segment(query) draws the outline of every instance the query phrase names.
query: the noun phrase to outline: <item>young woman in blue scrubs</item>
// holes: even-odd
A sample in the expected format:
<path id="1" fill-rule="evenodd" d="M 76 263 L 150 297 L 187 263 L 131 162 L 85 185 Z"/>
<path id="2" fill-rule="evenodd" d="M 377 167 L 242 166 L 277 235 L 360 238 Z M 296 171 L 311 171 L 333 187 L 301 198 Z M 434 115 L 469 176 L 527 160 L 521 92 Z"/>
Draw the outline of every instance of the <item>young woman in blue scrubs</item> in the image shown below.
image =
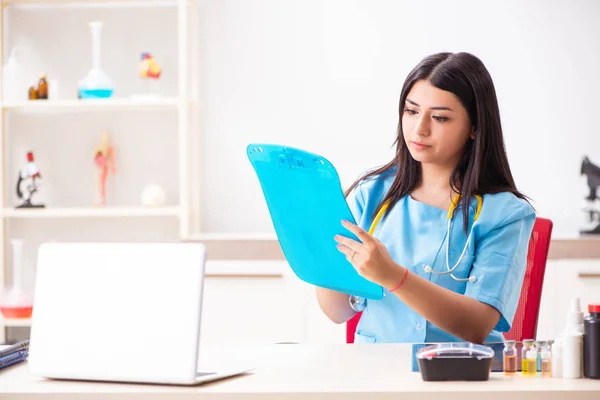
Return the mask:
<path id="1" fill-rule="evenodd" d="M 344 323 L 362 310 L 354 343 L 401 342 L 502 341 L 502 333 L 510 329 L 519 298 L 526 265 L 528 246 L 536 216 L 528 201 L 516 188 L 506 155 L 496 93 L 490 74 L 479 59 L 468 53 L 439 53 L 426 58 L 410 72 L 401 91 L 399 107 L 400 118 L 394 158 L 384 166 L 366 173 L 347 191 L 347 200 L 357 225 L 342 221 L 343 226 L 361 240 L 356 241 L 345 235 L 335 237 L 338 247 L 361 276 L 384 287 L 384 297 L 380 300 L 365 300 L 323 288 L 317 288 L 317 298 L 322 311 L 335 323 Z"/>

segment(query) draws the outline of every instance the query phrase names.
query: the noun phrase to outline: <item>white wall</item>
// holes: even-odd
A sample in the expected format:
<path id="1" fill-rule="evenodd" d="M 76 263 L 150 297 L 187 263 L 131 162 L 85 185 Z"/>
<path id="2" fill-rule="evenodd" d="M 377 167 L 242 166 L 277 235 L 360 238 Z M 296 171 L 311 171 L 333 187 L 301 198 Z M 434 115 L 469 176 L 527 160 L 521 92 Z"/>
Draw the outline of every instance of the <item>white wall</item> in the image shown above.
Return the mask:
<path id="1" fill-rule="evenodd" d="M 336 165 L 344 182 L 349 182 L 364 169 L 383 163 L 389 158 L 397 124 L 397 105 L 400 89 L 407 73 L 424 56 L 437 51 L 469 51 L 480 57 L 488 67 L 496 84 L 509 158 L 519 188 L 532 198 L 540 215 L 553 218 L 557 236 L 576 232 L 585 218 L 579 208 L 588 188 L 578 173 L 582 156 L 587 154 L 600 165 L 600 141 L 596 120 L 600 51 L 598 47 L 600 3 L 591 0 L 517 1 L 362 1 L 340 0 L 285 1 L 273 0 L 237 1 L 207 1 L 207 45 L 205 71 L 206 86 L 204 94 L 207 103 L 205 150 L 204 220 L 206 230 L 222 232 L 262 232 L 271 230 L 270 220 L 256 179 L 244 154 L 248 142 L 276 142 L 321 153 Z"/>

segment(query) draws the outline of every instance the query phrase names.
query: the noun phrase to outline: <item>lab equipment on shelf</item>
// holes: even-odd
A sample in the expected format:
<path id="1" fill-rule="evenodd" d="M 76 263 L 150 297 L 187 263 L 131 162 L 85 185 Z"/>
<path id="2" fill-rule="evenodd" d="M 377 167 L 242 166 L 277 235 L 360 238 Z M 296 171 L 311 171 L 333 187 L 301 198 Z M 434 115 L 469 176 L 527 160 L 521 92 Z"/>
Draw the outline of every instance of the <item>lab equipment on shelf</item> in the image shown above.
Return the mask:
<path id="1" fill-rule="evenodd" d="M 4 290 L 0 299 L 0 311 L 5 318 L 30 318 L 32 314 L 33 304 L 32 295 L 26 292 L 22 283 L 23 273 L 22 262 L 23 246 L 24 242 L 20 238 L 11 240 L 13 252 L 13 283 L 11 288 Z"/>
<path id="2" fill-rule="evenodd" d="M 109 98 L 112 96 L 114 89 L 112 81 L 106 73 L 101 69 L 100 62 L 101 34 L 103 25 L 103 22 L 97 21 L 89 22 L 92 38 L 93 62 L 92 67 L 84 77 L 78 82 L 79 90 L 79 98 L 84 99 L 96 99 Z"/>
<path id="3" fill-rule="evenodd" d="M 28 97 L 27 94 L 27 84 L 25 80 L 25 73 L 23 69 L 23 65 L 19 62 L 16 56 L 16 53 L 21 47 L 13 47 L 7 60 L 3 66 L 2 77 L 2 101 L 6 103 L 17 103 L 26 101 Z"/>

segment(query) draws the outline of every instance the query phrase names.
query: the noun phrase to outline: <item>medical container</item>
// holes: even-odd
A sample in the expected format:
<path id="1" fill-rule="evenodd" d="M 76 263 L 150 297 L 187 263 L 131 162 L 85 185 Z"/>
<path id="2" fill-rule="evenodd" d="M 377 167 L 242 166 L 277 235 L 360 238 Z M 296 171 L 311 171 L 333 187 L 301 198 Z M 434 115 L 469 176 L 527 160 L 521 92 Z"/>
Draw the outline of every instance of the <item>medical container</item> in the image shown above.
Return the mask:
<path id="1" fill-rule="evenodd" d="M 588 310 L 589 314 L 584 319 L 584 348 L 583 352 L 584 364 L 584 376 L 587 378 L 600 379 L 600 303 L 595 304 L 588 304 Z"/>
<path id="2" fill-rule="evenodd" d="M 457 343 L 447 342 L 424 347 L 417 351 L 416 357 L 423 380 L 428 381 L 483 381 L 488 380 L 492 365 L 492 360 L 494 356 L 494 351 L 491 347 L 469 343 Z"/>

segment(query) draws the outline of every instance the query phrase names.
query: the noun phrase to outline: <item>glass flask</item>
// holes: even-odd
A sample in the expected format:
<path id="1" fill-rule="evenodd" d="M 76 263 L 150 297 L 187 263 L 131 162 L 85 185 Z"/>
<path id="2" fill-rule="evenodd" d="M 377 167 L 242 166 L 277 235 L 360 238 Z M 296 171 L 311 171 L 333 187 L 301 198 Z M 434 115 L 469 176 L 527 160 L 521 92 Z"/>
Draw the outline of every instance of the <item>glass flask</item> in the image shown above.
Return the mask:
<path id="1" fill-rule="evenodd" d="M 84 77 L 78 82 L 79 96 L 80 99 L 96 99 L 109 98 L 112 96 L 114 89 L 112 80 L 108 76 L 101 68 L 100 63 L 101 35 L 102 32 L 103 22 L 97 21 L 89 22 L 92 38 L 92 46 L 93 62 L 92 67 Z"/>

